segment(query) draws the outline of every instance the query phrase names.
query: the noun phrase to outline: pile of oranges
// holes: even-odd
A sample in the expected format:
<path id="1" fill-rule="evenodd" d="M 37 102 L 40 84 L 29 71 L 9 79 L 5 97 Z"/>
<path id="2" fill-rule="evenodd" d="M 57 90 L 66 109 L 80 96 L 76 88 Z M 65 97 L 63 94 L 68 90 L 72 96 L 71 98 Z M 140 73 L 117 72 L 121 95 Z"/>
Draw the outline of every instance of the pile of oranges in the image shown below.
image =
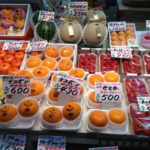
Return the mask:
<path id="1" fill-rule="evenodd" d="M 114 46 L 127 46 L 127 40 L 131 39 L 135 39 L 135 33 L 134 26 L 130 25 L 127 25 L 127 30 L 123 31 L 114 31 L 110 33 L 110 37 L 111 45 Z"/>

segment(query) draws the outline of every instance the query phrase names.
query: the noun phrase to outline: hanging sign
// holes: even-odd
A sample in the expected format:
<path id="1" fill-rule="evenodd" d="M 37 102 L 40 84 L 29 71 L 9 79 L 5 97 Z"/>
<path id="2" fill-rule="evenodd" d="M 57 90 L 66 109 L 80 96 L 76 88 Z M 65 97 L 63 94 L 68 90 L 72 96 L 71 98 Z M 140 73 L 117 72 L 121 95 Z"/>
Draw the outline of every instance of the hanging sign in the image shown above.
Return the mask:
<path id="1" fill-rule="evenodd" d="M 122 86 L 120 82 L 96 82 L 95 85 L 95 97 L 96 101 L 101 102 L 120 102 L 121 100 L 121 92 Z"/>
<path id="2" fill-rule="evenodd" d="M 40 11 L 39 14 L 39 16 L 38 20 L 41 21 L 50 22 L 54 21 L 55 16 L 55 12 L 49 11 Z"/>
<path id="3" fill-rule="evenodd" d="M 125 21 L 121 21 L 119 22 L 108 22 L 108 30 L 109 32 L 116 31 L 125 31 L 126 29 L 126 22 Z"/>
<path id="4" fill-rule="evenodd" d="M 62 136 L 39 136 L 38 141 L 38 145 L 37 150 L 65 150 L 66 146 L 66 137 Z"/>
<path id="5" fill-rule="evenodd" d="M 0 138 L 0 150 L 25 150 L 26 136 L 24 135 L 13 135 L 5 134 L 7 135 L 3 134 L 2 134 Z"/>
<path id="6" fill-rule="evenodd" d="M 70 2 L 69 7 L 69 14 L 73 16 L 87 16 L 88 7 L 88 3 L 86 2 Z"/>
<path id="7" fill-rule="evenodd" d="M 117 47 L 119 48 L 111 48 L 111 57 L 116 58 L 120 58 L 131 59 L 132 57 L 132 53 L 131 49 L 127 48 L 123 48 L 119 47 L 121 48 Z"/>
<path id="8" fill-rule="evenodd" d="M 9 76 L 4 76 L 2 77 L 3 79 L 3 83 L 4 93 L 9 94 L 21 94 L 26 95 L 30 94 L 30 79 L 26 77 Z"/>
<path id="9" fill-rule="evenodd" d="M 141 112 L 146 112 L 150 111 L 150 97 L 137 97 L 137 98 L 139 109 Z"/>
<path id="10" fill-rule="evenodd" d="M 55 90 L 65 94 L 68 94 L 72 96 L 78 96 L 80 93 L 82 80 L 68 75 L 63 73 L 58 73 L 57 78 L 57 80 L 55 86 Z"/>

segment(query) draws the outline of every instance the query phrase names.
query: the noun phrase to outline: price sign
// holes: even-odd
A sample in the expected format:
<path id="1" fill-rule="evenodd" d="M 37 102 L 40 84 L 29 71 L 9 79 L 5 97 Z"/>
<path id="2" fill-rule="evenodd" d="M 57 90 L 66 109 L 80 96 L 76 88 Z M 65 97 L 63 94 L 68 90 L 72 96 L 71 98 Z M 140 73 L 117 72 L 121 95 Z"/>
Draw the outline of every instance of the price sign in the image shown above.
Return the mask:
<path id="1" fill-rule="evenodd" d="M 150 111 L 150 97 L 137 97 L 137 98 L 139 109 L 141 112 L 146 112 Z"/>
<path id="2" fill-rule="evenodd" d="M 126 29 L 126 22 L 125 21 L 121 21 L 119 22 L 108 22 L 108 30 L 109 32 L 116 31 L 125 31 Z"/>
<path id="3" fill-rule="evenodd" d="M 30 79 L 26 77 L 9 76 L 3 76 L 3 80 L 4 92 L 8 94 L 19 94 L 28 95 L 30 92 Z"/>
<path id="4" fill-rule="evenodd" d="M 66 138 L 62 136 L 39 136 L 38 141 L 38 145 L 37 150 L 65 150 L 66 144 Z"/>
<path id="5" fill-rule="evenodd" d="M 73 16 L 87 16 L 88 4 L 87 2 L 70 2 L 69 7 L 69 14 Z"/>
<path id="6" fill-rule="evenodd" d="M 150 20 L 146 20 L 146 29 L 150 29 Z"/>
<path id="7" fill-rule="evenodd" d="M 127 41 L 127 45 L 130 47 L 137 47 L 138 45 L 136 39 L 128 39 Z"/>
<path id="8" fill-rule="evenodd" d="M 47 43 L 46 41 L 37 41 L 33 42 L 30 42 L 27 47 L 26 50 L 26 52 L 37 51 L 44 51 L 46 49 Z"/>
<path id="9" fill-rule="evenodd" d="M 62 73 L 59 73 L 57 76 L 57 80 L 55 86 L 55 90 L 60 92 L 63 93 L 68 94 L 72 96 L 78 96 L 80 93 L 81 88 L 81 84 L 83 81 L 77 78 L 75 78 L 66 74 Z"/>
<path id="10" fill-rule="evenodd" d="M 101 147 L 89 148 L 89 150 L 118 150 L 118 146 L 115 146 L 111 147 Z"/>
<path id="11" fill-rule="evenodd" d="M 95 97 L 96 101 L 101 102 L 119 102 L 121 99 L 121 92 L 122 86 L 120 82 L 111 83 L 109 82 L 96 82 L 95 85 L 95 94 L 96 92 Z"/>
<path id="12" fill-rule="evenodd" d="M 116 58 L 120 58 L 131 59 L 132 57 L 132 53 L 131 49 L 127 48 L 111 48 L 111 57 Z"/>
<path id="13" fill-rule="evenodd" d="M 40 11 L 38 20 L 41 21 L 49 22 L 54 21 L 55 16 L 55 12 L 47 11 Z"/>
<path id="14" fill-rule="evenodd" d="M 12 135 L 6 134 L 8 135 L 1 135 L 0 142 L 0 150 L 23 150 L 25 149 L 26 137 L 25 135 Z"/>
<path id="15" fill-rule="evenodd" d="M 23 45 L 23 42 L 21 41 L 8 41 L 4 43 L 3 50 L 21 50 Z"/>

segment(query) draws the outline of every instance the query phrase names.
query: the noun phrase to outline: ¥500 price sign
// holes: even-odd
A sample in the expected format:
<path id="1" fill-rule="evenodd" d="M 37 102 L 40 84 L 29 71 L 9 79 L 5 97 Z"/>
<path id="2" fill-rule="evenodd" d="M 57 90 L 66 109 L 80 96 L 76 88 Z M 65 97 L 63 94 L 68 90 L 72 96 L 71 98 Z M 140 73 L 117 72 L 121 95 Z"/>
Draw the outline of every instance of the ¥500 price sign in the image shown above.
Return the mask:
<path id="1" fill-rule="evenodd" d="M 120 58 L 131 59 L 132 57 L 132 53 L 131 49 L 127 48 L 112 48 L 111 51 L 111 57 L 116 58 Z"/>
<path id="2" fill-rule="evenodd" d="M 88 4 L 87 2 L 71 2 L 69 6 L 69 14 L 73 16 L 87 16 Z"/>
<path id="3" fill-rule="evenodd" d="M 119 102 L 121 99 L 121 90 L 122 86 L 120 82 L 115 83 L 105 82 L 96 82 L 95 86 L 95 90 L 96 92 L 95 97 L 96 101 L 101 102 Z"/>
<path id="4" fill-rule="evenodd" d="M 4 76 L 3 78 L 4 92 L 7 94 L 19 94 L 28 95 L 30 92 L 30 79 L 26 77 L 9 76 Z"/>

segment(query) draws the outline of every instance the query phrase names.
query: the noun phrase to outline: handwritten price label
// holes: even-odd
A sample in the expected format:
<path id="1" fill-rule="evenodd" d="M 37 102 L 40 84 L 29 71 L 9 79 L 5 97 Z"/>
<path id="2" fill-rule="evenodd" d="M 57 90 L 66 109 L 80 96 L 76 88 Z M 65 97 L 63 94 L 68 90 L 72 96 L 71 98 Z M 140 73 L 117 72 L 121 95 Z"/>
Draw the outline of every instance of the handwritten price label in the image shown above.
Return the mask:
<path id="1" fill-rule="evenodd" d="M 88 4 L 87 2 L 71 2 L 69 5 L 69 14 L 73 16 L 87 16 Z"/>
<path id="2" fill-rule="evenodd" d="M 149 29 L 150 29 L 150 20 L 146 20 L 146 28 Z"/>
<path id="3" fill-rule="evenodd" d="M 120 82 L 115 83 L 105 82 L 96 82 L 95 85 L 95 93 L 96 91 L 95 97 L 96 101 L 101 102 L 119 102 L 121 99 L 121 90 L 122 86 Z"/>
<path id="4" fill-rule="evenodd" d="M 146 112 L 150 111 L 150 97 L 137 97 L 137 98 L 139 109 L 141 112 Z"/>
<path id="5" fill-rule="evenodd" d="M 55 12 L 45 11 L 40 11 L 38 20 L 41 21 L 49 22 L 54 21 L 55 16 Z"/>
<path id="6" fill-rule="evenodd" d="M 112 48 L 111 51 L 111 57 L 116 58 L 120 58 L 131 59 L 132 57 L 132 53 L 131 49 L 125 48 Z"/>
<path id="7" fill-rule="evenodd" d="M 23 45 L 23 42 L 21 41 L 8 41 L 4 43 L 3 50 L 21 50 Z"/>
<path id="8" fill-rule="evenodd" d="M 127 41 L 127 45 L 130 47 L 137 47 L 138 45 L 136 39 L 128 39 Z"/>
<path id="9" fill-rule="evenodd" d="M 0 149 L 3 150 L 24 150 L 25 148 L 26 136 L 24 135 L 12 135 L 6 134 L 8 135 L 1 135 L 0 140 Z"/>
<path id="10" fill-rule="evenodd" d="M 63 93 L 68 94 L 72 96 L 78 96 L 80 94 L 81 86 L 81 82 L 82 84 L 81 80 L 65 74 L 63 73 L 59 73 L 57 76 L 57 81 L 55 85 L 55 90 L 60 92 Z"/>
<path id="11" fill-rule="evenodd" d="M 125 31 L 126 29 L 126 22 L 124 21 L 120 21 L 122 22 L 108 22 L 108 30 L 109 32 L 116 31 Z"/>
<path id="12" fill-rule="evenodd" d="M 65 150 L 66 144 L 66 138 L 62 136 L 39 136 L 38 141 L 38 146 L 37 150 Z"/>
<path id="13" fill-rule="evenodd" d="M 3 76 L 3 82 L 4 88 L 4 92 L 8 94 L 19 94 L 28 95 L 30 92 L 30 79 L 26 77 L 9 76 L 8 76 Z"/>
<path id="14" fill-rule="evenodd" d="M 26 49 L 26 52 L 37 51 L 44 51 L 46 49 L 47 43 L 46 41 L 37 41 L 29 43 Z"/>

